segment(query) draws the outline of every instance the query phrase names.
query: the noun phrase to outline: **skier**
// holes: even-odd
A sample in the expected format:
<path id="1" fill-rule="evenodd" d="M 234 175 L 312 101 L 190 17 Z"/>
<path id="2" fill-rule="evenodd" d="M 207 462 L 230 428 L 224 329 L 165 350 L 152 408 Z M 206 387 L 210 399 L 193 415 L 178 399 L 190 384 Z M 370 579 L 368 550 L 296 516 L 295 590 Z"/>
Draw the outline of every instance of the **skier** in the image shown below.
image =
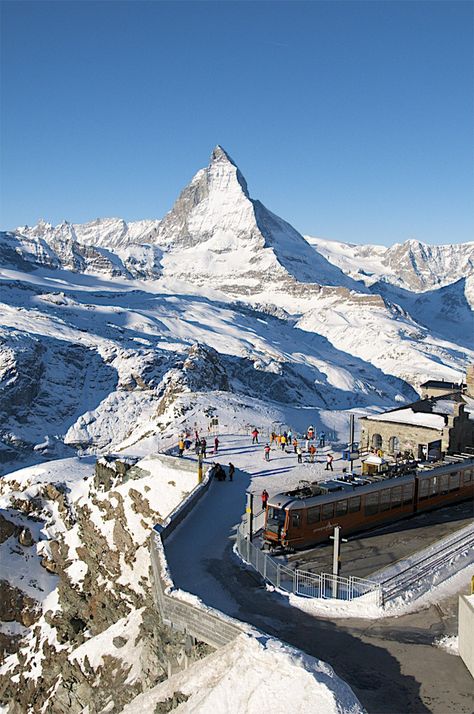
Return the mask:
<path id="1" fill-rule="evenodd" d="M 287 438 L 285 434 L 284 433 L 281 437 L 280 444 L 281 442 L 281 447 L 282 451 L 285 451 L 286 443 L 286 438 Z"/>
<path id="2" fill-rule="evenodd" d="M 201 449 L 201 453 L 204 459 L 205 457 L 206 459 L 207 443 L 206 438 L 202 437 L 200 443 Z"/>
<path id="3" fill-rule="evenodd" d="M 302 451 L 300 447 L 298 446 L 296 450 L 297 455 L 297 459 L 298 463 L 302 463 Z"/>
<path id="4" fill-rule="evenodd" d="M 320 433 L 320 438 L 319 445 L 321 448 L 325 446 L 325 433 L 323 432 Z"/>
<path id="5" fill-rule="evenodd" d="M 326 461 L 327 461 L 326 465 L 325 470 L 329 470 L 333 471 L 333 464 L 332 466 L 333 459 L 333 455 L 330 453 L 328 453 L 326 457 Z"/>
<path id="6" fill-rule="evenodd" d="M 216 436 L 214 440 L 214 454 L 217 454 L 218 451 L 219 441 L 218 437 Z"/>
<path id="7" fill-rule="evenodd" d="M 310 458 L 310 460 L 313 464 L 316 452 L 316 447 L 313 445 L 315 444 L 311 444 L 309 448 Z"/>
<path id="8" fill-rule="evenodd" d="M 262 510 L 265 510 L 267 505 L 267 503 L 269 496 L 269 495 L 265 488 L 262 492 L 261 496 L 262 506 Z"/>
<path id="9" fill-rule="evenodd" d="M 293 442 L 294 453 L 297 453 L 298 441 L 296 437 L 297 436 L 294 436 L 292 444 Z"/>
<path id="10" fill-rule="evenodd" d="M 270 459 L 270 447 L 268 443 L 267 443 L 264 448 L 264 457 L 266 461 L 269 461 Z"/>
<path id="11" fill-rule="evenodd" d="M 233 477 L 235 472 L 235 468 L 233 464 L 230 461 L 229 463 L 229 472 L 228 470 L 229 476 L 229 480 L 232 481 L 233 481 Z"/>
<path id="12" fill-rule="evenodd" d="M 178 454 L 180 458 L 181 456 L 182 458 L 185 447 L 185 444 L 181 436 L 178 442 Z"/>
<path id="13" fill-rule="evenodd" d="M 252 444 L 258 443 L 258 438 L 259 432 L 257 428 L 255 427 L 252 432 Z"/>

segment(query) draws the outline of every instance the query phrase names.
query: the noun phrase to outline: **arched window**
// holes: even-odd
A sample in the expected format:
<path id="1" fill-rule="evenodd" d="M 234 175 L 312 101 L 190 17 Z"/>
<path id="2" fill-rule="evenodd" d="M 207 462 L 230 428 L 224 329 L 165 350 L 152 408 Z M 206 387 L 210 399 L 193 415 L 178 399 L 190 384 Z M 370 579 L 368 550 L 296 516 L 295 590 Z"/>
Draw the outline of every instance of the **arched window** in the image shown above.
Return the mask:
<path id="1" fill-rule="evenodd" d="M 389 452 L 392 454 L 397 454 L 400 450 L 400 445 L 399 440 L 397 436 L 391 436 L 389 440 Z"/>
<path id="2" fill-rule="evenodd" d="M 377 450 L 382 448 L 382 438 L 380 434 L 375 433 L 372 437 L 372 448 L 377 449 Z"/>

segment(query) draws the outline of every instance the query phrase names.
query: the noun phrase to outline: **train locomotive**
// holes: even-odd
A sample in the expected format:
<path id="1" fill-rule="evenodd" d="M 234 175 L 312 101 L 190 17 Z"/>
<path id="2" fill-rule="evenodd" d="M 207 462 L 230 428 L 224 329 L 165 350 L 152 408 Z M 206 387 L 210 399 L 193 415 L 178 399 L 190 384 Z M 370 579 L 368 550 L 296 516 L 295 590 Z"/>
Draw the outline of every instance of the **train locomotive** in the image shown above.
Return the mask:
<path id="1" fill-rule="evenodd" d="M 368 477 L 361 477 L 351 474 L 343 475 L 324 482 L 303 483 L 299 488 L 274 495 L 267 503 L 263 536 L 266 547 L 288 550 L 303 549 L 328 540 L 335 526 L 340 526 L 344 535 L 368 529 L 419 513 L 474 498 L 474 458 L 461 458 L 450 462 L 423 466 L 415 462 L 401 466 L 395 466 L 386 473 Z"/>

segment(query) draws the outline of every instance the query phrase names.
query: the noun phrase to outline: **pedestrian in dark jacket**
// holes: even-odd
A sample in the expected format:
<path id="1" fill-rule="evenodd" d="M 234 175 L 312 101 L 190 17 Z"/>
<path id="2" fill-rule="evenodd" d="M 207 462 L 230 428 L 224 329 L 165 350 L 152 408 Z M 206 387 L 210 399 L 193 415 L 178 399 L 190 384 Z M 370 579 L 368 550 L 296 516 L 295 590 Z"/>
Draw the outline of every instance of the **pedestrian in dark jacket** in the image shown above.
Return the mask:
<path id="1" fill-rule="evenodd" d="M 235 468 L 233 464 L 229 462 L 229 471 L 228 469 L 229 476 L 229 480 L 232 481 L 233 481 L 233 477 L 235 472 Z"/>
<path id="2" fill-rule="evenodd" d="M 201 448 L 201 453 L 204 459 L 205 458 L 206 458 L 207 443 L 205 438 L 203 437 L 200 442 Z"/>
<path id="3" fill-rule="evenodd" d="M 216 436 L 214 440 L 214 452 L 216 455 L 218 451 L 219 441 L 218 437 Z"/>
<path id="4" fill-rule="evenodd" d="M 262 510 L 265 510 L 269 496 L 268 492 L 264 489 L 262 492 L 261 496 L 262 506 Z"/>

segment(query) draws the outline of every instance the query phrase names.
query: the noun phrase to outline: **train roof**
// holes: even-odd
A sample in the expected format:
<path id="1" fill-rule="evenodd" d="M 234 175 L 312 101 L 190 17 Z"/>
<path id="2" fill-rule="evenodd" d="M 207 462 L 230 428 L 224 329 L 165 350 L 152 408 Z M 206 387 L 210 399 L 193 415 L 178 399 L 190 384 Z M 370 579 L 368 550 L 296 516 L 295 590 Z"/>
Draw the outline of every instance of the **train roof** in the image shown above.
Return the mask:
<path id="1" fill-rule="evenodd" d="M 383 475 L 368 477 L 355 477 L 352 481 L 335 478 L 327 481 L 309 483 L 297 489 L 276 494 L 268 499 L 269 507 L 284 508 L 291 510 L 304 508 L 346 499 L 352 497 L 404 485 L 413 482 L 416 476 L 420 478 L 427 478 L 441 475 L 455 471 L 461 467 L 474 466 L 474 458 L 460 458 L 459 460 L 440 463 L 425 469 L 416 468 L 410 473 L 399 475 Z"/>

